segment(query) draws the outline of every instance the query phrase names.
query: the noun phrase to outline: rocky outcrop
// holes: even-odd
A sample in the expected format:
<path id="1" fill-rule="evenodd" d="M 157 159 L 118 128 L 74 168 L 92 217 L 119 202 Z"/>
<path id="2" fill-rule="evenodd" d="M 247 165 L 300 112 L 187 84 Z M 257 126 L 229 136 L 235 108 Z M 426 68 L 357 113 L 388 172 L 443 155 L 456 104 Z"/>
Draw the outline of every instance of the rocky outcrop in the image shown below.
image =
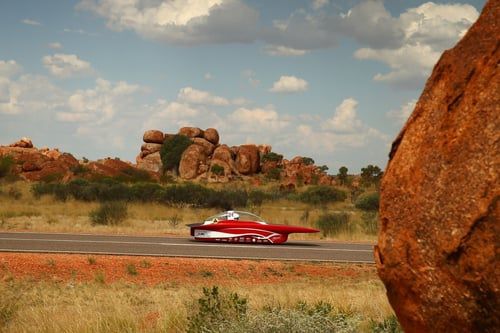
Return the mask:
<path id="1" fill-rule="evenodd" d="M 156 130 L 149 130 L 145 132 L 143 136 L 143 141 L 146 143 L 151 143 L 162 144 L 164 141 L 164 135 L 162 131 Z"/>
<path id="2" fill-rule="evenodd" d="M 20 140 L 9 145 L 9 147 L 27 148 L 33 148 L 33 145 L 31 139 L 26 137 L 24 137 L 20 139 Z"/>
<path id="3" fill-rule="evenodd" d="M 301 157 L 296 157 L 290 162 L 280 159 L 279 161 L 266 159 L 266 155 L 272 152 L 272 146 L 265 144 L 258 145 L 250 144 L 229 147 L 220 143 L 219 133 L 213 127 L 205 130 L 195 127 L 182 127 L 177 134 L 189 137 L 193 144 L 182 154 L 179 167 L 179 176 L 184 179 L 203 179 L 211 181 L 224 182 L 240 176 L 251 177 L 270 172 L 276 173 L 275 168 L 280 170 L 278 177 L 274 175 L 268 179 L 276 179 L 281 177 L 281 181 L 291 185 L 304 184 L 317 184 L 330 185 L 334 184 L 333 177 L 320 170 L 317 166 L 304 164 Z M 145 132 L 143 138 L 145 142 L 141 147 L 141 151 L 136 158 L 137 168 L 158 173 L 162 171 L 162 164 L 160 154 L 162 144 L 145 141 L 154 141 L 154 137 L 167 139 L 175 136 L 156 130 Z M 213 165 L 217 165 L 224 169 L 223 174 L 211 172 Z"/>
<path id="4" fill-rule="evenodd" d="M 260 164 L 260 157 L 258 147 L 255 145 L 243 145 L 239 147 L 237 154 L 235 162 L 236 162 L 236 168 L 240 174 L 247 175 L 255 174 L 259 170 Z"/>
<path id="5" fill-rule="evenodd" d="M 500 74 L 498 67 L 500 60 L 499 38 L 500 2 L 489 0 L 478 20 L 454 48 L 444 53 L 434 69 L 412 114 L 392 146 L 389 163 L 381 184 L 380 231 L 375 257 L 379 274 L 385 285 L 390 302 L 406 332 L 498 332 L 500 325 L 500 206 L 499 202 L 500 190 Z"/>

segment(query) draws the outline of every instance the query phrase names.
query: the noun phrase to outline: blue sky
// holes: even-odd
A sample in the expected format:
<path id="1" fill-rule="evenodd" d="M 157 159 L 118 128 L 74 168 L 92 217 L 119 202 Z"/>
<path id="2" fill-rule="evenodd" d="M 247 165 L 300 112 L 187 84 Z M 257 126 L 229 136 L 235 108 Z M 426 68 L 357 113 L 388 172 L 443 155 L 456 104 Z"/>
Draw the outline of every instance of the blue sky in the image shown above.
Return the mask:
<path id="1" fill-rule="evenodd" d="M 182 126 L 213 127 L 218 129 L 223 143 L 231 145 L 250 143 L 267 143 L 288 159 L 297 155 L 313 157 L 318 164 L 326 164 L 333 173 L 344 164 L 353 172 L 370 163 L 385 167 L 389 147 L 419 97 L 426 79 L 442 52 L 455 44 L 477 18 L 485 1 L 452 1 L 300 0 L 253 1 L 247 0 L 135 0 L 27 1 L 19 0 L 0 2 L 0 144 L 6 144 L 25 136 L 31 137 L 36 146 L 56 147 L 82 157 L 94 159 L 109 156 L 133 161 L 140 150 L 144 129 L 159 129 L 172 134 Z"/>

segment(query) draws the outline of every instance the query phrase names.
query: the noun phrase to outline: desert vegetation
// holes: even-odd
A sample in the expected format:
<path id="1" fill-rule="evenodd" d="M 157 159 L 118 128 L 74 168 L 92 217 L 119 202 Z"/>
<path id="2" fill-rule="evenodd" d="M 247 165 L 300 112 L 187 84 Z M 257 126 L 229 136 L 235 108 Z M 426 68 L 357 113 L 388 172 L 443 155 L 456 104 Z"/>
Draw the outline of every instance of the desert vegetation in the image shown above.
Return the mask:
<path id="1" fill-rule="evenodd" d="M 35 254 L 5 254 L 0 259 L 0 331 L 5 332 L 254 332 L 402 332 L 385 297 L 385 291 L 372 266 L 358 265 L 264 262 L 250 261 L 126 257 Z M 29 264 L 30 270 L 22 269 Z"/>
<path id="2" fill-rule="evenodd" d="M 184 223 L 192 223 L 226 209 L 238 209 L 251 211 L 261 215 L 271 223 L 291 224 L 319 228 L 323 233 L 310 235 L 292 235 L 298 239 L 331 239 L 365 241 L 376 240 L 378 195 L 373 186 L 353 200 L 351 191 L 346 187 L 318 186 L 306 186 L 296 189 L 283 188 L 272 183 L 256 188 L 249 184 L 242 182 L 227 191 L 222 184 L 205 184 L 185 182 L 168 183 L 119 181 L 111 178 L 103 178 L 94 180 L 76 179 L 67 183 L 55 182 L 30 183 L 19 181 L 10 182 L 6 181 L 0 182 L 0 229 L 7 230 L 54 231 L 61 232 L 93 232 L 143 234 L 175 234 L 187 236 L 188 229 L 184 227 Z M 331 216 L 345 216 L 340 223 Z"/>

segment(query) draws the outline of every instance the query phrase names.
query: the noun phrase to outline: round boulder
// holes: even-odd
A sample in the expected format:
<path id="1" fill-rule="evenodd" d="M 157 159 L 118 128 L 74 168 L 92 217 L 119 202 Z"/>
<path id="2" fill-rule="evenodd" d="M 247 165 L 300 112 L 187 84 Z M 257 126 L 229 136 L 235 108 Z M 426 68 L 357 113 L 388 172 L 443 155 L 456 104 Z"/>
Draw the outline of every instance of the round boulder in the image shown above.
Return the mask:
<path id="1" fill-rule="evenodd" d="M 217 130 L 213 128 L 209 128 L 205 130 L 203 135 L 204 139 L 210 142 L 215 145 L 217 145 L 219 142 L 219 134 Z"/>
<path id="2" fill-rule="evenodd" d="M 178 134 L 187 136 L 187 137 L 191 138 L 195 138 L 197 137 L 202 138 L 203 136 L 203 130 L 199 129 L 201 128 L 193 127 L 182 127 L 179 131 L 179 133 Z"/>
<path id="3" fill-rule="evenodd" d="M 164 140 L 164 135 L 162 131 L 156 130 L 148 130 L 144 133 L 143 137 L 143 141 L 146 143 L 153 143 L 162 144 Z"/>
<path id="4" fill-rule="evenodd" d="M 260 161 L 259 151 L 257 145 L 243 145 L 239 147 L 238 152 L 236 158 L 236 167 L 238 172 L 244 175 L 253 175 L 259 171 Z"/>
<path id="5" fill-rule="evenodd" d="M 200 146 L 204 147 L 205 150 L 207 155 L 211 155 L 213 152 L 215 148 L 214 144 L 202 138 L 193 138 L 192 140 L 194 144 L 200 145 Z"/>
<path id="6" fill-rule="evenodd" d="M 195 179 L 200 173 L 199 166 L 206 164 L 207 159 L 207 155 L 204 147 L 196 144 L 192 144 L 182 154 L 179 166 L 179 176 L 184 179 Z"/>
<path id="7" fill-rule="evenodd" d="M 389 162 L 381 184 L 379 237 L 375 255 L 378 272 L 386 287 L 389 300 L 405 332 L 498 332 L 500 325 L 500 151 L 500 85 L 498 27 L 500 20 L 500 2 L 491 0 L 487 2 L 479 19 L 453 49 L 445 51 L 436 65 L 412 114 L 392 146 Z"/>

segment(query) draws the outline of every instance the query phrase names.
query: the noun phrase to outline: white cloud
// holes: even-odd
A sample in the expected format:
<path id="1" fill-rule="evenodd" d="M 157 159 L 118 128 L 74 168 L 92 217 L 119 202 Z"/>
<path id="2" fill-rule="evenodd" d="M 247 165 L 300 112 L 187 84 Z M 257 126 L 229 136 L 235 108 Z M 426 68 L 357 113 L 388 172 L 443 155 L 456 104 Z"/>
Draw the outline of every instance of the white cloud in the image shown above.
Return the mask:
<path id="1" fill-rule="evenodd" d="M 247 70 L 242 71 L 242 75 L 248 82 L 252 87 L 256 87 L 260 84 L 260 80 L 257 79 L 254 71 L 250 69 L 245 69 Z"/>
<path id="2" fill-rule="evenodd" d="M 428 75 L 439 58 L 443 50 L 455 44 L 460 37 L 464 35 L 467 30 L 477 18 L 479 14 L 475 8 L 466 4 L 456 4 L 444 5 L 427 2 L 418 7 L 409 9 L 397 18 L 390 18 L 380 2 L 378 6 L 384 21 L 391 22 L 391 30 L 398 32 L 391 35 L 387 33 L 385 41 L 394 41 L 385 46 L 381 41 L 384 37 L 375 38 L 366 31 L 384 32 L 380 29 L 371 29 L 363 23 L 367 19 L 362 17 L 357 19 L 353 23 L 363 28 L 357 39 L 369 38 L 368 44 L 373 47 L 358 49 L 354 55 L 358 59 L 379 61 L 389 66 L 391 71 L 385 74 L 379 73 L 374 76 L 374 80 L 386 82 L 402 87 L 414 88 L 419 87 Z"/>
<path id="3" fill-rule="evenodd" d="M 283 93 L 289 93 L 302 92 L 308 90 L 308 82 L 303 79 L 292 76 L 281 76 L 279 80 L 273 83 L 273 87 L 269 89 L 270 92 Z"/>
<path id="4" fill-rule="evenodd" d="M 302 123 L 297 125 L 295 131 L 301 139 L 296 141 L 305 149 L 313 151 L 318 155 L 323 155 L 344 148 L 358 148 L 365 147 L 371 140 L 379 140 L 385 143 L 389 140 L 388 136 L 376 129 L 370 127 L 365 124 L 358 118 L 357 113 L 358 102 L 353 98 L 347 98 L 337 107 L 332 117 L 327 119 L 320 119 L 314 117 L 308 121 L 308 117 L 300 117 Z"/>
<path id="5" fill-rule="evenodd" d="M 63 107 L 65 95 L 64 91 L 54 86 L 46 77 L 26 74 L 16 78 L 11 78 L 0 75 L 0 113 L 15 115 L 17 114 L 38 113 L 49 111 Z"/>
<path id="6" fill-rule="evenodd" d="M 35 20 L 26 18 L 25 20 L 24 18 L 21 22 L 27 25 L 38 26 L 39 26 L 43 25 L 39 22 Z"/>
<path id="7" fill-rule="evenodd" d="M 322 8 L 329 4 L 329 0 L 312 0 L 312 5 L 313 9 L 317 10 Z"/>
<path id="8" fill-rule="evenodd" d="M 386 113 L 387 117 L 394 120 L 396 124 L 401 125 L 405 123 L 413 111 L 416 105 L 417 101 L 418 100 L 414 99 L 403 105 L 397 110 L 392 110 Z"/>
<path id="9" fill-rule="evenodd" d="M 46 69 L 53 75 L 60 78 L 66 78 L 78 75 L 90 75 L 94 73 L 93 69 L 89 62 L 82 60 L 77 56 L 73 54 L 66 54 L 58 53 L 51 56 L 47 56 L 43 57 L 42 61 Z"/>
<path id="10" fill-rule="evenodd" d="M 309 52 L 308 50 L 296 49 L 280 45 L 268 45 L 264 47 L 264 52 L 269 55 L 274 56 L 302 56 L 308 53 Z"/>
<path id="11" fill-rule="evenodd" d="M 162 1 L 139 0 L 133 1 L 107 0 L 83 0 L 77 5 L 78 9 L 91 11 L 106 19 L 108 27 L 114 30 L 132 30 L 144 37 L 173 43 L 184 44 L 246 42 L 253 42 L 256 38 L 257 34 L 258 12 L 240 0 L 196 0 L 186 1 L 182 0 Z"/>
<path id="12" fill-rule="evenodd" d="M 337 107 L 333 117 L 328 119 L 324 122 L 322 122 L 322 128 L 338 132 L 353 132 L 357 131 L 362 127 L 362 123 L 357 117 L 356 111 L 358 103 L 355 99 L 351 98 L 347 98 Z"/>
<path id="13" fill-rule="evenodd" d="M 204 78 L 205 80 L 209 80 L 213 79 L 213 75 L 209 72 L 207 72 L 206 74 L 205 72 Z"/>
<path id="14" fill-rule="evenodd" d="M 69 96 L 67 102 L 70 112 L 61 112 L 57 113 L 57 120 L 64 122 L 91 122 L 96 125 L 100 125 L 113 119 L 116 113 L 127 104 L 127 98 L 140 90 L 140 86 L 132 85 L 122 81 L 116 83 L 112 83 L 106 80 L 100 78 L 96 80 L 96 86 L 92 89 L 82 90 L 78 90 Z"/>
<path id="15" fill-rule="evenodd" d="M 54 49 L 62 49 L 63 47 L 61 43 L 57 42 L 51 42 L 53 43 L 49 43 L 48 46 L 49 48 Z"/>
<path id="16" fill-rule="evenodd" d="M 1 77 L 6 78 L 8 78 L 18 73 L 22 70 L 22 66 L 18 65 L 16 61 L 12 60 L 6 61 L 0 60 L 0 79 Z"/>
<path id="17" fill-rule="evenodd" d="M 228 121 L 236 127 L 239 132 L 256 133 L 270 131 L 274 133 L 281 130 L 287 126 L 289 122 L 281 117 L 274 109 L 275 108 L 271 105 L 264 108 L 239 108 L 228 116 Z"/>
<path id="18" fill-rule="evenodd" d="M 231 103 L 225 98 L 218 96 L 213 95 L 208 92 L 195 89 L 191 87 L 186 87 L 181 89 L 178 95 L 178 99 L 184 102 L 196 104 L 212 105 L 219 106 L 226 106 Z"/>

